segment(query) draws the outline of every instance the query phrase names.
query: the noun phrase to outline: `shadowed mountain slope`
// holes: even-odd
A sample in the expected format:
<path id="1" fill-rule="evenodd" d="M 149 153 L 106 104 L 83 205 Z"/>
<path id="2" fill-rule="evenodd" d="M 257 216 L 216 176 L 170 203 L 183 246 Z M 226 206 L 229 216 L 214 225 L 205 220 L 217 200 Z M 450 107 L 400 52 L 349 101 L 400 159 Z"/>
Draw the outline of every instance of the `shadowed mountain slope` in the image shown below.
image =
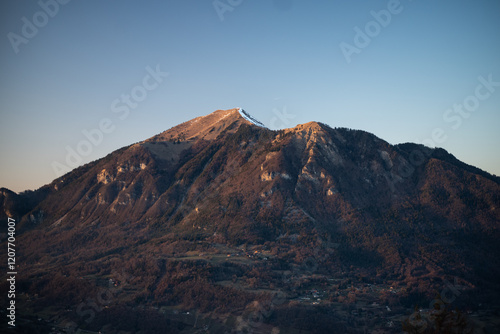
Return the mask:
<path id="1" fill-rule="evenodd" d="M 265 266 L 271 265 L 268 278 L 257 275 L 257 282 L 275 282 L 273 286 L 282 286 L 290 299 L 296 294 L 288 281 L 271 278 L 277 271 L 303 267 L 309 260 L 309 274 L 332 279 L 355 278 L 363 282 L 389 282 L 399 289 L 400 303 L 407 306 L 432 299 L 447 281 L 458 282 L 468 300 L 492 303 L 500 296 L 499 290 L 500 184 L 498 178 L 459 161 L 446 151 L 413 144 L 392 145 L 368 132 L 330 127 L 322 123 L 312 122 L 274 132 L 249 120 L 237 109 L 217 111 L 181 124 L 142 142 L 120 149 L 99 160 L 78 168 L 36 191 L 17 195 L 5 189 L 1 191 L 2 216 L 16 217 L 18 221 L 19 257 L 23 259 L 21 277 L 26 282 L 70 281 L 76 277 L 91 275 L 106 277 L 111 272 L 125 268 L 133 277 L 131 297 L 146 302 L 188 305 L 178 294 L 192 288 L 188 274 L 183 278 L 175 278 L 168 267 L 178 255 L 210 253 L 221 247 L 269 252 Z M 252 270 L 255 264 L 228 271 L 231 290 L 250 293 L 247 285 L 236 283 Z M 218 265 L 208 261 L 210 268 L 202 269 L 205 284 L 219 288 L 217 276 Z M 78 303 L 80 296 L 65 297 L 68 303 Z M 68 279 L 53 275 L 53 270 L 62 270 Z M 47 293 L 47 300 L 63 298 Z M 144 269 L 138 279 L 138 266 Z M 204 309 L 195 302 L 191 307 Z M 29 291 L 37 291 L 33 282 Z"/>

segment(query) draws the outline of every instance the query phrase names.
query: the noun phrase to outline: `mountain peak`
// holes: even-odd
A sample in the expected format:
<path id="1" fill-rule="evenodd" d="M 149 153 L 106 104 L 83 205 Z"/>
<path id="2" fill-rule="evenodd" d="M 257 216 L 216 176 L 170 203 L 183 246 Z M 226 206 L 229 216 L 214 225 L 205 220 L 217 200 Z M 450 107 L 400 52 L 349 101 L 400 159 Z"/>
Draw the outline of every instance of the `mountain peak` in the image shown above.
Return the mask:
<path id="1" fill-rule="evenodd" d="M 229 128 L 232 129 L 236 129 L 243 124 L 248 124 L 260 127 L 265 128 L 264 124 L 257 120 L 244 110 L 241 108 L 232 108 L 234 109 L 221 110 L 217 110 L 207 115 L 198 117 L 178 125 L 147 140 L 148 141 L 167 141 L 171 140 L 190 141 L 198 139 L 213 140 L 223 131 Z"/>
<path id="2" fill-rule="evenodd" d="M 296 131 L 305 131 L 303 130 L 315 132 L 320 131 L 324 131 L 324 125 L 321 123 L 315 121 L 311 121 L 303 124 L 300 124 L 294 127 L 293 129 Z"/>
<path id="3" fill-rule="evenodd" d="M 285 129 L 285 132 L 291 132 L 295 133 L 301 138 L 316 138 L 317 136 L 321 136 L 326 133 L 325 128 L 328 126 L 321 123 L 313 121 L 302 124 L 299 124 L 292 128 Z"/>
<path id="4" fill-rule="evenodd" d="M 264 124 L 257 120 L 241 108 L 237 108 L 237 110 L 242 117 L 247 121 L 254 125 L 256 125 L 260 127 L 266 128 Z"/>
<path id="5" fill-rule="evenodd" d="M 307 328 L 301 320 L 293 330 L 286 314 L 304 314 L 314 320 L 308 333 L 330 332 L 336 325 L 340 332 L 347 332 L 348 322 L 318 322 L 314 316 L 317 312 L 350 314 L 357 297 L 350 294 L 354 288 L 362 292 L 362 300 L 373 312 L 364 312 L 364 322 L 383 325 L 378 316 L 386 311 L 385 304 L 398 305 L 391 312 L 395 320 L 411 313 L 416 302 L 432 300 L 450 280 L 464 292 L 454 303 L 467 307 L 488 301 L 480 309 L 489 317 L 499 307 L 494 303 L 500 299 L 498 255 L 500 251 L 500 184 L 474 167 L 463 164 L 445 151 L 414 144 L 392 145 L 365 131 L 329 127 L 326 123 L 310 122 L 280 131 L 268 130 L 240 107 L 216 112 L 183 123 L 148 140 L 116 151 L 104 158 L 74 170 L 46 187 L 17 195 L 0 188 L 0 220 L 4 222 L 11 216 L 16 220 L 16 238 L 23 247 L 23 267 L 18 284 L 26 287 L 19 309 L 32 307 L 42 314 L 67 315 L 67 305 L 78 305 L 84 297 L 96 292 L 104 283 L 128 287 L 89 328 L 98 330 L 109 319 L 125 319 L 138 310 L 152 310 L 143 316 L 174 326 L 157 331 L 179 334 L 172 309 L 200 314 L 199 324 L 210 324 L 210 332 L 231 332 L 235 321 L 217 323 L 218 319 L 242 319 L 261 302 L 272 302 L 272 294 L 265 296 L 260 291 L 281 291 L 281 304 L 262 326 L 289 333 Z M 164 304 L 169 306 L 161 319 L 153 306 Z M 183 317 L 178 324 L 194 323 L 199 320 Z M 57 288 L 47 289 L 33 280 Z M 432 314 L 433 301 L 424 314 Z M 56 264 L 60 271 L 50 270 Z"/>

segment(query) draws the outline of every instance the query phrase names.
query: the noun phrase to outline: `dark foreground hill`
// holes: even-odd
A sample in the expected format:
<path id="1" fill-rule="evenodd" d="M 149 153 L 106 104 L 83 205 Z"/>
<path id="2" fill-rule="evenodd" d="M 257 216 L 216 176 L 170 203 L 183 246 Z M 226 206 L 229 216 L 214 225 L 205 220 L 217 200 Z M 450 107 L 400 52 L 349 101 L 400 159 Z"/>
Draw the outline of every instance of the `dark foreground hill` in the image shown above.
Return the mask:
<path id="1" fill-rule="evenodd" d="M 179 125 L 145 141 L 117 150 L 104 158 L 78 168 L 34 192 L 16 194 L 4 188 L 0 193 L 2 223 L 9 217 L 17 220 L 17 303 L 27 329 L 51 327 L 68 332 L 80 329 L 110 333 L 126 332 L 215 333 L 398 333 L 402 331 L 466 333 L 473 326 L 478 333 L 498 330 L 500 290 L 500 185 L 499 178 L 461 162 L 445 151 L 414 144 L 391 145 L 369 133 L 312 122 L 284 130 L 270 131 L 241 110 L 221 110 Z M 3 282 L 2 293 L 7 293 L 8 285 Z M 5 245 L 0 252 L 7 257 Z"/>

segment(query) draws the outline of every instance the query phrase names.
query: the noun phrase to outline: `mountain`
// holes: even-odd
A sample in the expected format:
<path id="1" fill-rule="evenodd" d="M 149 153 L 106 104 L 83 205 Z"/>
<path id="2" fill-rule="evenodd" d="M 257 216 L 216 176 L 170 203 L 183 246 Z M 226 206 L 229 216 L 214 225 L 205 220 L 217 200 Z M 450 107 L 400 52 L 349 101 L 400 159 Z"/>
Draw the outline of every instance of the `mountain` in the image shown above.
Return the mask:
<path id="1" fill-rule="evenodd" d="M 0 195 L 2 222 L 8 216 L 16 219 L 19 299 L 29 327 L 44 313 L 50 326 L 92 330 L 191 333 L 253 332 L 258 333 L 360 333 L 375 329 L 382 333 L 400 333 L 403 325 L 406 331 L 476 328 L 494 331 L 493 319 L 498 319 L 500 234 L 500 178 L 463 163 L 444 150 L 410 143 L 393 145 L 369 133 L 312 122 L 276 132 L 267 128 L 242 109 L 222 110 L 185 122 L 146 140 L 118 150 L 101 159 L 78 168 L 36 191 L 16 194 L 2 187 Z M 1 293 L 9 288 L 4 282 Z"/>

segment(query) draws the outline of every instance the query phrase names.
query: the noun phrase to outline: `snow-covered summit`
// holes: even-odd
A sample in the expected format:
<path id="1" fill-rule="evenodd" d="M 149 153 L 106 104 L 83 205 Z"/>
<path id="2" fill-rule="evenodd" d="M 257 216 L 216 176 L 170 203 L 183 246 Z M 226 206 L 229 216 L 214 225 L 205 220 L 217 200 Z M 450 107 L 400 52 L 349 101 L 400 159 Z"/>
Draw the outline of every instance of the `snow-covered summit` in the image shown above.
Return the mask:
<path id="1" fill-rule="evenodd" d="M 237 108 L 238 111 L 243 118 L 251 123 L 260 127 L 266 128 L 266 126 L 262 123 L 254 118 L 249 114 L 241 108 Z"/>
<path id="2" fill-rule="evenodd" d="M 157 135 L 147 140 L 154 142 L 162 141 L 187 142 L 199 139 L 210 140 L 216 139 L 221 133 L 227 129 L 232 132 L 234 132 L 242 125 L 248 122 L 262 128 L 266 128 L 264 124 L 255 119 L 241 108 L 234 108 L 226 110 L 217 110 L 207 115 L 198 117 L 180 124 Z"/>

